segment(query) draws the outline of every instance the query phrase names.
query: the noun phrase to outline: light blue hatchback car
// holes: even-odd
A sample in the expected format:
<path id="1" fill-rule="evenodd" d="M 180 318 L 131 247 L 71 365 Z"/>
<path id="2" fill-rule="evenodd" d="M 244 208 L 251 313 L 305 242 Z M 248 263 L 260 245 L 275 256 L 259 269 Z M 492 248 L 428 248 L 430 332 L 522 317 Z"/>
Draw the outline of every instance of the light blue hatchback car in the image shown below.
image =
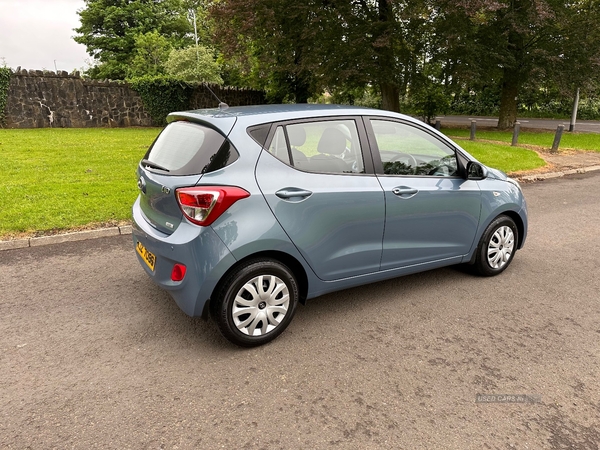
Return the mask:
<path id="1" fill-rule="evenodd" d="M 133 241 L 140 263 L 155 283 L 167 291 L 187 315 L 208 317 L 210 313 L 227 339 L 241 346 L 259 346 L 277 337 L 290 323 L 298 303 L 329 292 L 453 264 L 468 263 L 481 275 L 490 276 L 504 272 L 527 235 L 527 206 L 518 183 L 497 170 L 484 166 L 444 135 L 411 117 L 386 111 L 335 105 L 268 105 L 171 113 L 166 126 L 138 166 L 140 194 L 133 207 L 134 228 Z"/>

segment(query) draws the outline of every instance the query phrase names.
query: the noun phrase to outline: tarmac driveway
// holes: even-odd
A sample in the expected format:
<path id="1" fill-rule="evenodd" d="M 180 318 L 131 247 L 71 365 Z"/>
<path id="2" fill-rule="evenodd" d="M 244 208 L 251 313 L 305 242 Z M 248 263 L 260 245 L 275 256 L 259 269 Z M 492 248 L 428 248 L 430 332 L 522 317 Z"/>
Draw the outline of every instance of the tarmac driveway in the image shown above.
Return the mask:
<path id="1" fill-rule="evenodd" d="M 600 352 L 600 222 L 600 172 L 524 185 L 531 217 L 529 240 L 506 273 L 491 279 L 477 278 L 458 268 L 437 270 L 324 296 L 299 309 L 289 329 L 271 345 L 249 350 L 236 349 L 221 338 L 214 324 L 185 316 L 165 293 L 153 286 L 137 262 L 128 236 L 0 252 L 0 448 L 21 449 L 78 448 L 204 448 L 327 449 L 332 448 L 597 449 L 600 441 L 600 391 L 598 387 Z"/>

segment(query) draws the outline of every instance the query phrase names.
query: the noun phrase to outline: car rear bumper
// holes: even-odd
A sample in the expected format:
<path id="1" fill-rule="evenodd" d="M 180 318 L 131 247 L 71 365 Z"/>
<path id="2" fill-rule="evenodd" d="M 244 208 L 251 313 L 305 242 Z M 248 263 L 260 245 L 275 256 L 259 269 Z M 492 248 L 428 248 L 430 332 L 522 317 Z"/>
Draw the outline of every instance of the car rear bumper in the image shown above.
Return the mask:
<path id="1" fill-rule="evenodd" d="M 148 223 L 142 213 L 138 198 L 133 207 L 133 231 L 132 235 L 134 248 L 139 242 L 156 257 L 154 271 L 149 267 L 137 252 L 136 253 L 139 262 L 146 272 L 158 286 L 166 290 L 185 313 L 191 316 L 202 316 L 206 303 L 210 298 L 217 283 L 227 270 L 235 263 L 235 259 L 211 227 L 200 227 L 183 221 L 172 235 L 165 234 L 157 230 Z M 184 279 L 179 282 L 175 282 L 170 279 L 174 264 L 184 264 L 187 269 Z"/>

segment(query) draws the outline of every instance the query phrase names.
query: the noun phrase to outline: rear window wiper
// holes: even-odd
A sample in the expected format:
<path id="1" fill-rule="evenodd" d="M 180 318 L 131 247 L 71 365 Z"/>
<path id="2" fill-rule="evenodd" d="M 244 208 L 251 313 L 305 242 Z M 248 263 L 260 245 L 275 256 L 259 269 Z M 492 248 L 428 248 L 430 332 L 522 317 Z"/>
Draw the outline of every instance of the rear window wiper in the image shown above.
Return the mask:
<path id="1" fill-rule="evenodd" d="M 153 162 L 152 162 L 147 159 L 143 159 L 141 162 L 141 163 L 143 166 L 152 168 L 160 170 L 167 172 L 170 172 L 170 170 Z"/>

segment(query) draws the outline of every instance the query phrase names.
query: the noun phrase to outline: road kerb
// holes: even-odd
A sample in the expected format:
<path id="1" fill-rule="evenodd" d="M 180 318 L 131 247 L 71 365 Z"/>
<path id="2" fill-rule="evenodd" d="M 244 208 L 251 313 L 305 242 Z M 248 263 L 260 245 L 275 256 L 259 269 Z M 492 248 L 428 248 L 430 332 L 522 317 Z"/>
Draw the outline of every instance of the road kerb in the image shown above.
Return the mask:
<path id="1" fill-rule="evenodd" d="M 595 166 L 591 166 L 579 168 L 556 172 L 537 174 L 533 175 L 521 176 L 516 175 L 512 177 L 520 181 L 529 182 L 542 181 L 548 179 L 559 178 L 564 176 L 569 175 L 580 173 L 586 173 L 594 171 L 600 170 L 600 164 Z"/>
<path id="2" fill-rule="evenodd" d="M 585 174 L 587 172 L 600 170 L 600 165 L 596 165 L 594 166 L 590 166 L 582 168 L 582 170 Z"/>
<path id="3" fill-rule="evenodd" d="M 25 248 L 30 246 L 30 239 L 16 239 L 18 240 L 0 241 L 0 251 L 4 250 L 8 250 Z"/>
<path id="4" fill-rule="evenodd" d="M 121 235 L 127 235 L 132 233 L 132 225 L 124 225 L 124 226 L 104 228 L 67 233 L 63 234 L 22 239 L 17 239 L 4 241 L 0 241 L 0 251 L 18 249 L 70 242 L 106 237 Z"/>
<path id="5" fill-rule="evenodd" d="M 79 232 L 56 235 L 39 237 L 30 239 L 30 245 L 31 247 L 61 243 L 66 242 L 70 242 L 89 239 L 119 235 L 119 227 L 113 227 L 109 228 L 105 228 L 93 230 L 88 230 Z"/>
<path id="6" fill-rule="evenodd" d="M 120 226 L 119 229 L 121 235 L 132 234 L 132 226 L 130 225 L 126 225 L 124 226 Z"/>

